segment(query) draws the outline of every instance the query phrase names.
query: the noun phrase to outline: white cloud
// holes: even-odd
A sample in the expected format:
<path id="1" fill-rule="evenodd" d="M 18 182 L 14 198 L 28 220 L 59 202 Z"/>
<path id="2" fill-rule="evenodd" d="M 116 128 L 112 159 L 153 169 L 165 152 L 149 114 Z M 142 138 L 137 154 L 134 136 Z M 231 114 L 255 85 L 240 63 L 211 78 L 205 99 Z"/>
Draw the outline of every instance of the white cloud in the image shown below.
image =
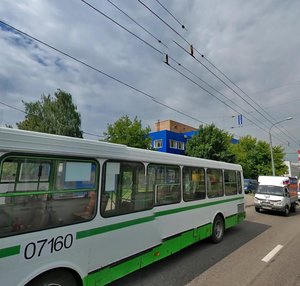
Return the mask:
<path id="1" fill-rule="evenodd" d="M 188 49 L 188 44 L 159 20 L 137 1 L 112 1 L 167 45 L 168 49 L 161 45 L 106 1 L 89 1 L 93 5 L 159 50 L 168 54 L 203 79 L 227 97 L 227 99 L 209 88 L 205 87 L 240 113 L 244 114 L 244 127 L 231 129 L 238 126 L 232 116 L 238 113 L 224 105 L 163 63 L 165 57 L 80 1 L 47 1 L 27 0 L 22 2 L 10 1 L 2 1 L 0 8 L 0 19 L 17 28 L 154 97 L 159 101 L 207 123 L 214 122 L 218 126 L 239 136 L 249 134 L 263 140 L 268 140 L 268 130 L 272 123 L 293 115 L 293 120 L 282 124 L 292 138 L 274 130 L 274 143 L 283 145 L 288 153 L 295 153 L 288 156 L 295 161 L 300 136 L 298 108 L 299 104 L 298 91 L 300 87 L 298 73 L 300 65 L 298 54 L 300 43 L 298 32 L 300 25 L 298 14 L 300 3 L 296 1 L 253 1 L 244 3 L 240 1 L 184 1 L 178 0 L 162 2 L 186 26 L 187 32 L 153 0 L 143 1 L 148 5 L 228 76 L 269 114 L 264 114 L 268 120 L 256 111 L 264 112 L 196 53 L 196 57 L 232 87 L 240 96 L 238 96 L 174 44 L 173 39 Z M 38 43 L 24 38 L 1 25 L 0 30 L 1 63 L 0 76 L 0 101 L 22 109 L 22 100 L 27 102 L 39 100 L 42 94 L 53 94 L 57 88 L 63 89 L 70 93 L 82 116 L 82 126 L 83 130 L 101 135 L 106 129 L 107 123 L 112 123 L 124 114 L 141 119 L 143 124 L 152 126 L 156 120 L 174 119 L 197 127 L 200 123 L 190 118 L 159 105 L 149 98 Z M 24 114 L 1 104 L 0 109 L 0 124 L 14 124 L 24 118 Z M 170 64 L 179 69 L 192 79 L 204 86 L 198 79 L 182 69 L 170 59 Z M 240 97 L 250 102 L 254 109 Z M 291 144 L 287 148 L 287 140 Z"/>

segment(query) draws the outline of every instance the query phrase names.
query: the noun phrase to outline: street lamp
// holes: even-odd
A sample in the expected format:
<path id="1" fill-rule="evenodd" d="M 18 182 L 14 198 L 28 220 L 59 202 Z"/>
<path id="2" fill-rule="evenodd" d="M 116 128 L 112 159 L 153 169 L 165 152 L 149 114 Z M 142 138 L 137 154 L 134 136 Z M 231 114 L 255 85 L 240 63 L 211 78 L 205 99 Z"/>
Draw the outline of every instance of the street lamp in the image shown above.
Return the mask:
<path id="1" fill-rule="evenodd" d="M 291 120 L 294 118 L 292 117 L 288 117 L 280 121 L 276 122 L 273 124 L 272 125 L 269 130 L 270 147 L 271 157 L 272 171 L 272 175 L 275 176 L 275 171 L 274 160 L 273 155 L 272 142 L 271 129 L 276 125 L 281 123 L 285 121 Z"/>

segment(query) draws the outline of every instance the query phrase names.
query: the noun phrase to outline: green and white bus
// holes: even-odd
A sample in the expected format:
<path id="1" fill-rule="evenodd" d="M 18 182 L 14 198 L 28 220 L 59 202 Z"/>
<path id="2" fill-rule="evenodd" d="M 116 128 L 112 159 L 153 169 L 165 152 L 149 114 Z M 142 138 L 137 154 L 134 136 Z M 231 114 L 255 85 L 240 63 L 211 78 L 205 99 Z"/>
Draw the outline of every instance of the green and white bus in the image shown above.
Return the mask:
<path id="1" fill-rule="evenodd" d="M 192 244 L 209 237 L 215 242 L 221 241 L 225 230 L 240 223 L 245 217 L 242 169 L 239 165 L 133 148 L 111 143 L 17 130 L 6 128 L 0 128 L 0 269 L 1 285 L 10 286 L 27 286 L 48 285 L 81 286 L 104 285 L 172 254 Z"/>

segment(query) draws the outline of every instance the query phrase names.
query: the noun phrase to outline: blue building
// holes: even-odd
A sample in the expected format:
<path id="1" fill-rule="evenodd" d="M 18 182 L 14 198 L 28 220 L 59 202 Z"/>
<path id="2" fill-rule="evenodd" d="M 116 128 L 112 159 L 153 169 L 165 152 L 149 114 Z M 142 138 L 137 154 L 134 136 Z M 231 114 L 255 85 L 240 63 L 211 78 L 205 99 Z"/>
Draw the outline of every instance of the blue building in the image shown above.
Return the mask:
<path id="1" fill-rule="evenodd" d="M 166 120 L 164 121 L 158 121 L 155 125 L 155 131 L 149 133 L 149 136 L 152 140 L 152 148 L 156 149 L 157 151 L 169 153 L 185 155 L 185 147 L 188 139 L 190 139 L 197 131 L 197 129 L 193 127 L 177 122 L 170 120 Z"/>
<path id="2" fill-rule="evenodd" d="M 198 129 L 175 121 L 169 120 L 159 121 L 155 123 L 155 131 L 149 133 L 149 136 L 152 140 L 152 148 L 160 152 L 164 152 L 169 153 L 185 155 L 186 144 L 189 139 L 198 131 Z M 239 143 L 239 140 L 233 138 L 231 143 L 235 144 Z"/>

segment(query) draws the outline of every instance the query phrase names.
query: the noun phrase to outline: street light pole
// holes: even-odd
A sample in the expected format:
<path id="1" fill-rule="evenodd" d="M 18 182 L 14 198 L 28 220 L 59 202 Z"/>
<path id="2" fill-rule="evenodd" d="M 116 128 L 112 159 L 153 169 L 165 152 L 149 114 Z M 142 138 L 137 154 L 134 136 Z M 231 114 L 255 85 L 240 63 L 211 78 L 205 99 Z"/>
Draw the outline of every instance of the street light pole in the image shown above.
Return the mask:
<path id="1" fill-rule="evenodd" d="M 269 139 L 270 147 L 271 157 L 272 171 L 272 175 L 275 176 L 275 168 L 273 155 L 272 138 L 271 133 L 271 129 L 276 125 L 281 123 L 285 121 L 291 120 L 294 118 L 290 117 L 288 117 L 280 121 L 276 122 L 273 124 L 272 125 L 269 130 Z"/>

